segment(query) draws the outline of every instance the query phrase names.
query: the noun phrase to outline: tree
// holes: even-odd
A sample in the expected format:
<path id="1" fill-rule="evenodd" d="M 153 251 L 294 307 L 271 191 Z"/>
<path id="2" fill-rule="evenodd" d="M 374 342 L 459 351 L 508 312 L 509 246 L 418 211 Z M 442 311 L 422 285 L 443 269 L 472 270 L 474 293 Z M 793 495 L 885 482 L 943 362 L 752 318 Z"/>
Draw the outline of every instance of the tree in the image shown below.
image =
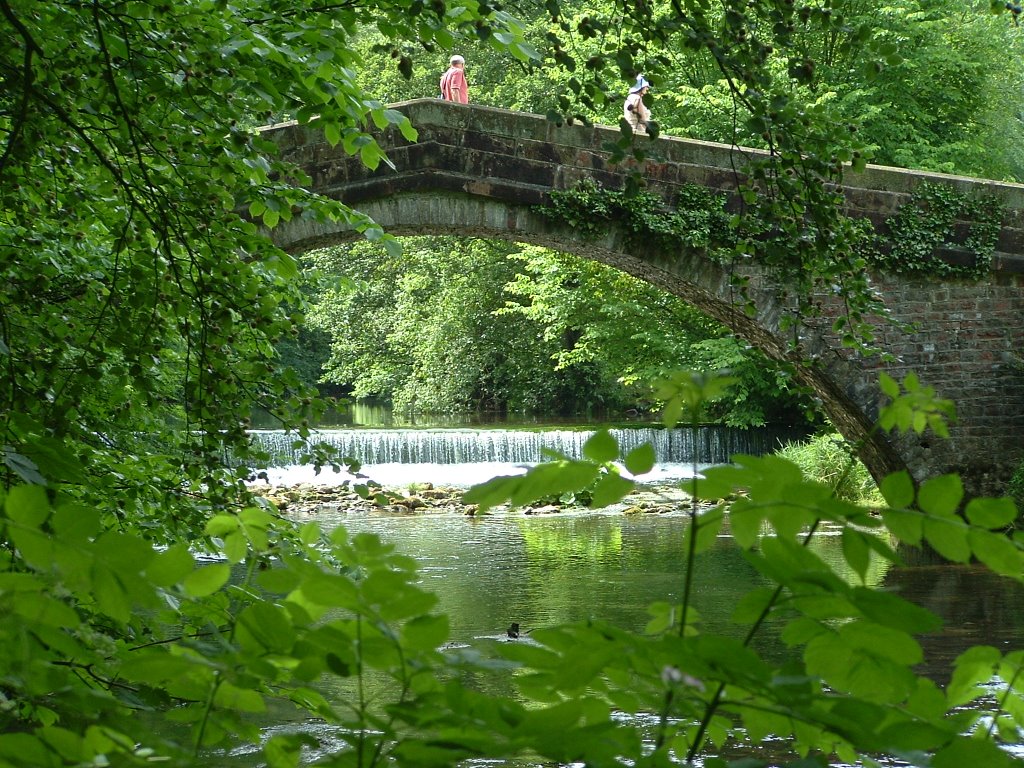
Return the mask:
<path id="1" fill-rule="evenodd" d="M 559 369 L 585 363 L 597 363 L 633 392 L 637 401 L 658 410 L 663 404 L 653 399 L 648 384 L 681 367 L 708 372 L 728 370 L 733 374 L 733 387 L 707 413 L 708 417 L 739 427 L 801 422 L 800 405 L 811 410 L 785 371 L 741 343 L 722 326 L 675 297 L 604 265 L 538 248 L 525 247 L 517 258 L 524 268 L 506 288 L 513 298 L 501 312 L 503 316 L 523 315 L 536 321 L 551 341 L 573 340 L 571 344 L 562 344 L 554 358 Z"/>
<path id="2" fill-rule="evenodd" d="M 343 289 L 319 294 L 310 315 L 311 322 L 332 334 L 332 354 L 325 366 L 325 379 L 350 387 L 354 397 L 377 397 L 400 409 L 423 413 L 490 411 L 536 412 L 564 415 L 620 405 L 625 400 L 613 378 L 599 363 L 588 360 L 559 371 L 555 361 L 563 341 L 560 335 L 547 337 L 544 327 L 525 315 L 499 314 L 509 300 L 504 287 L 515 278 L 519 263 L 512 257 L 520 248 L 513 244 L 472 240 L 459 242 L 450 238 L 407 239 L 401 258 L 390 258 L 382 248 L 359 246 L 333 249 L 313 255 L 320 270 L 346 277 Z"/>

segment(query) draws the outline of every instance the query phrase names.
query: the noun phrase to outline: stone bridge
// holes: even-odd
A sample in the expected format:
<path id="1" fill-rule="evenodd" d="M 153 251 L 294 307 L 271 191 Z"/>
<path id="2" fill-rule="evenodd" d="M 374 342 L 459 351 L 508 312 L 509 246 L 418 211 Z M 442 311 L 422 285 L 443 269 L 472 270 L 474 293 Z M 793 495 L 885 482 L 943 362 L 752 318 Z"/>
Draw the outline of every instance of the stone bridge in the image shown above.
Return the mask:
<path id="1" fill-rule="evenodd" d="M 759 280 L 752 294 L 757 316 L 748 317 L 724 267 L 698 253 L 664 253 L 632 244 L 620 231 L 592 240 L 535 212 L 534 206 L 549 200 L 549 193 L 591 178 L 610 188 L 621 188 L 629 168 L 639 168 L 651 190 L 670 202 L 682 184 L 694 183 L 731 193 L 754 150 L 686 139 L 636 137 L 647 158 L 612 165 L 608 146 L 622 136 L 616 127 L 555 124 L 540 116 L 428 99 L 393 106 L 408 116 L 420 134 L 413 144 L 391 129 L 376 134 L 393 165 L 370 171 L 338 147 L 331 147 L 316 129 L 288 123 L 263 129 L 263 135 L 279 143 L 283 157 L 296 163 L 311 177 L 311 189 L 366 213 L 395 235 L 455 235 L 503 239 L 539 245 L 603 262 L 683 298 L 774 359 L 795 361 L 800 381 L 813 389 L 833 423 L 847 438 L 866 441 L 861 456 L 876 479 L 905 467 L 918 481 L 938 473 L 959 471 L 970 494 L 999 493 L 1024 454 L 1024 186 L 874 166 L 844 179 L 848 212 L 884 224 L 923 179 L 946 183 L 968 193 L 982 192 L 999 196 L 1007 208 L 990 274 L 982 281 L 870 275 L 896 323 L 880 327 L 878 340 L 897 362 L 885 363 L 844 350 L 827 317 L 803 329 L 799 355 L 791 347 L 793 332 L 780 329 L 788 301 L 772 280 Z M 884 399 L 877 384 L 880 369 L 900 380 L 910 371 L 958 406 L 949 441 L 929 433 L 895 438 L 873 432 L 872 426 Z M 337 226 L 297 218 L 274 229 L 274 241 L 292 253 L 352 240 L 353 233 Z"/>

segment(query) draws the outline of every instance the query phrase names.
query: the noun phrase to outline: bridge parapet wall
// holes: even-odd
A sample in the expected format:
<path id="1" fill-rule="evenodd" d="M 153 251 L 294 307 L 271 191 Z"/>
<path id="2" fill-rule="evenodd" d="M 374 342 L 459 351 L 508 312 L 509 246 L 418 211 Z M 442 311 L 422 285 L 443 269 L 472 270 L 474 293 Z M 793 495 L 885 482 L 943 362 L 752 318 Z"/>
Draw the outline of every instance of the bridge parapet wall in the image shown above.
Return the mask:
<path id="1" fill-rule="evenodd" d="M 631 158 L 614 165 L 609 158 L 611 145 L 622 137 L 619 129 L 602 125 L 556 124 L 542 116 L 479 106 L 467 106 L 435 99 L 423 99 L 392 105 L 410 118 L 420 134 L 416 142 L 407 142 L 395 128 L 376 132 L 395 168 L 383 164 L 373 171 L 326 143 L 319 131 L 289 124 L 270 128 L 289 149 L 289 156 L 312 173 L 315 188 L 348 204 L 428 188 L 486 196 L 516 205 L 536 205 L 545 203 L 551 190 L 565 190 L 588 178 L 613 189 L 623 188 L 626 176 L 639 168 L 649 190 L 672 205 L 683 185 L 693 184 L 727 193 L 733 211 L 742 205 L 734 193 L 751 160 L 766 156 L 759 150 L 683 138 L 636 136 L 635 141 L 646 157 L 641 164 Z M 923 180 L 944 184 L 970 196 L 992 195 L 1003 202 L 1006 210 L 992 265 L 994 272 L 1024 272 L 1024 185 L 869 165 L 863 172 L 845 174 L 844 187 L 848 214 L 868 218 L 884 234 L 886 221 L 911 199 L 914 190 Z"/>

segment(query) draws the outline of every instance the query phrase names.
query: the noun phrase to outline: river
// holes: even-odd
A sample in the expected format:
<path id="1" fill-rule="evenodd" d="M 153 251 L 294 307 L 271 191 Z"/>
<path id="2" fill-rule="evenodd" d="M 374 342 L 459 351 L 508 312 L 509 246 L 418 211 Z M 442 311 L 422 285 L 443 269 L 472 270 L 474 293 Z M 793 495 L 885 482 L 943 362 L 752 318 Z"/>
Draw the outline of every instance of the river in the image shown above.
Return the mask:
<path id="1" fill-rule="evenodd" d="M 325 528 L 345 525 L 351 533 L 370 531 L 419 561 L 424 585 L 440 598 L 438 610 L 449 615 L 453 643 L 475 646 L 508 641 L 505 630 L 515 621 L 525 633 L 536 628 L 594 618 L 634 631 L 642 630 L 648 619 L 646 606 L 654 601 L 679 602 L 683 581 L 682 537 L 688 518 L 682 513 L 625 515 L 620 512 L 581 511 L 532 516 L 513 510 L 476 518 L 456 514 L 408 515 L 350 514 L 335 508 L 317 515 Z M 956 656 L 971 645 L 988 644 L 1003 652 L 1024 647 L 1024 588 L 974 565 L 936 564 L 925 558 L 911 559 L 898 567 L 876 559 L 867 577 L 872 586 L 892 591 L 937 613 L 945 622 L 942 630 L 920 638 L 927 660 L 919 670 L 941 684 L 946 682 Z M 739 632 L 728 619 L 739 597 L 764 582 L 725 534 L 697 563 L 695 602 L 707 632 Z M 482 480 L 503 464 L 484 461 L 453 464 L 393 464 L 395 485 L 405 484 L 421 469 L 447 471 L 461 485 Z M 843 561 L 840 538 L 826 529 L 817 535 L 813 547 L 840 571 Z M 767 626 L 755 647 L 770 659 L 787 653 L 772 626 Z M 299 468 L 286 466 L 276 468 L 281 482 L 301 478 Z M 695 464 L 679 463 L 664 475 L 688 476 Z M 330 734 L 319 733 L 322 742 L 331 745 Z M 316 724 L 303 723 L 299 727 L 317 729 Z"/>

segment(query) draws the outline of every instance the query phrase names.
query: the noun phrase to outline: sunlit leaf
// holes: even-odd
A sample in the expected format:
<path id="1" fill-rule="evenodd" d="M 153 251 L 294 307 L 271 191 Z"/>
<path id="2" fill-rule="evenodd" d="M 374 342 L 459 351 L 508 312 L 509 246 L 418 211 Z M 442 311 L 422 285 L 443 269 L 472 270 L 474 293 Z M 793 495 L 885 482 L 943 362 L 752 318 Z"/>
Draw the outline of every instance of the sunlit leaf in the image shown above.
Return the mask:
<path id="1" fill-rule="evenodd" d="M 183 544 L 178 544 L 156 554 L 146 568 L 146 575 L 157 586 L 170 586 L 179 582 L 188 576 L 195 569 L 195 561 L 187 546 Z"/>
<path id="2" fill-rule="evenodd" d="M 604 428 L 595 432 L 583 445 L 582 452 L 584 457 L 598 463 L 610 462 L 618 458 L 618 444 L 614 437 Z"/>
<path id="3" fill-rule="evenodd" d="M 1018 513 L 1013 500 L 1007 497 L 995 498 L 988 498 L 976 497 L 969 500 L 966 506 L 965 516 L 972 524 L 991 529 L 1003 528 L 1012 524 L 1017 518 Z"/>
<path id="4" fill-rule="evenodd" d="M 625 467 L 630 474 L 636 476 L 645 474 L 651 471 L 655 465 L 656 461 L 656 455 L 653 445 L 646 443 L 631 450 L 624 458 L 623 462 Z"/>
<path id="5" fill-rule="evenodd" d="M 186 592 L 194 597 L 201 597 L 212 594 L 225 585 L 230 575 L 230 567 L 225 564 L 212 564 L 201 567 L 189 574 L 183 581 L 183 586 Z"/>
<path id="6" fill-rule="evenodd" d="M 901 471 L 886 476 L 880 484 L 880 490 L 887 503 L 892 507 L 899 509 L 911 506 L 914 500 L 914 484 L 908 472 Z"/>
<path id="7" fill-rule="evenodd" d="M 49 517 L 51 510 L 50 505 L 45 488 L 39 485 L 16 485 L 8 490 L 5 505 L 6 515 L 12 520 L 23 525 L 31 527 L 38 527 Z"/>
<path id="8" fill-rule="evenodd" d="M 949 474 L 929 479 L 922 483 L 918 493 L 918 503 L 924 512 L 934 515 L 953 515 L 957 510 L 963 498 L 963 485 L 959 475 Z"/>
<path id="9" fill-rule="evenodd" d="M 907 511 L 900 509 L 882 509 L 882 516 L 886 526 L 897 538 L 910 544 L 916 544 L 920 542 L 923 536 L 923 518 L 919 513 Z"/>
<path id="10" fill-rule="evenodd" d="M 967 539 L 968 528 L 960 519 L 925 518 L 923 525 L 924 536 L 930 545 L 943 556 L 955 562 L 967 562 L 971 555 L 971 549 Z"/>

